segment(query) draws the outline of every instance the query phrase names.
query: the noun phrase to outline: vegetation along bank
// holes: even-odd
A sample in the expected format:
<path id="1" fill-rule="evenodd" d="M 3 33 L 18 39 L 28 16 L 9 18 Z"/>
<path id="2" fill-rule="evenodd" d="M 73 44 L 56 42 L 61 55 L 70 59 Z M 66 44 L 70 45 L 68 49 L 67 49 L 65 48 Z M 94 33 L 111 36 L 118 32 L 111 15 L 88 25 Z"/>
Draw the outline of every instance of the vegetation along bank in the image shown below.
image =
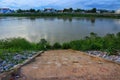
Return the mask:
<path id="1" fill-rule="evenodd" d="M 120 33 L 119 31 L 116 35 L 112 34 L 107 34 L 106 36 L 102 37 L 100 37 L 96 34 L 92 32 L 91 34 L 90 32 L 90 36 L 86 36 L 84 39 L 72 41 L 61 44 L 57 42 L 52 45 L 44 39 L 41 39 L 40 42 L 36 43 L 34 43 L 30 42 L 23 38 L 16 38 L 6 39 L 0 40 L 0 73 L 8 70 L 15 65 L 16 65 L 22 62 L 26 59 L 28 59 L 28 57 L 32 57 L 36 52 L 45 50 L 49 50 L 64 49 L 70 49 L 84 51 L 88 53 L 86 54 L 94 55 L 110 60 L 117 62 L 120 62 Z"/>
<path id="2" fill-rule="evenodd" d="M 120 15 L 118 14 L 104 14 L 90 13 L 83 13 L 85 14 L 79 13 L 12 13 L 8 14 L 0 14 L 1 17 L 94 17 L 107 18 L 115 18 L 120 19 Z"/>

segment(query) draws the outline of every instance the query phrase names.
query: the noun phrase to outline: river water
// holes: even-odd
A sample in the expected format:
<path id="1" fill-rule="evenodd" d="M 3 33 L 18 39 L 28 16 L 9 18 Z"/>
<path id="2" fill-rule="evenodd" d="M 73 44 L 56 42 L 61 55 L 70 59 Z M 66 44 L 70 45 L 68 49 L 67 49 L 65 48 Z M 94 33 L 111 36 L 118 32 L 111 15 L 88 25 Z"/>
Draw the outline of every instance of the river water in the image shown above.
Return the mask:
<path id="1" fill-rule="evenodd" d="M 101 18 L 80 18 L 76 17 L 70 18 L 65 18 L 47 17 L 41 17 L 37 18 L 25 17 L 0 17 L 0 39 L 12 38 L 17 37 L 21 37 L 26 39 L 31 42 L 37 42 L 44 38 L 45 39 L 51 43 L 59 42 L 60 43 L 66 42 L 74 40 L 78 40 L 84 38 L 86 36 L 90 36 L 88 35 L 92 32 L 96 33 L 100 36 L 103 36 L 109 33 L 113 33 L 114 34 L 118 32 L 120 32 L 120 19 Z"/>

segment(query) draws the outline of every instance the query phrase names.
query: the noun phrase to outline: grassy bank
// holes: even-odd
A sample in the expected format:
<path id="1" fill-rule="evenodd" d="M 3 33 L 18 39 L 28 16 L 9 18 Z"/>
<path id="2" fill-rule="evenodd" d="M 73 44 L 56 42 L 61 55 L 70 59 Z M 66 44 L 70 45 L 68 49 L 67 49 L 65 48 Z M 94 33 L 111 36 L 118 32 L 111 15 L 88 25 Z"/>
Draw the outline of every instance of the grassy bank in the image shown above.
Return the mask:
<path id="1" fill-rule="evenodd" d="M 50 43 L 48 42 L 44 39 L 41 39 L 40 42 L 36 43 L 32 43 L 26 40 L 27 39 L 20 38 L 16 38 L 8 39 L 0 40 L 0 57 L 2 57 L 5 53 L 9 52 L 13 53 L 16 52 L 30 50 L 31 52 L 31 50 L 35 51 L 44 50 L 59 49 L 69 49 L 80 50 L 84 51 L 91 50 L 98 50 L 105 51 L 111 54 L 111 55 L 116 54 L 117 54 L 117 53 L 120 49 L 120 32 L 115 35 L 113 34 L 107 34 L 106 36 L 102 37 L 96 36 L 98 35 L 94 33 L 90 33 L 90 36 L 85 37 L 84 39 L 78 40 L 73 41 L 61 44 L 60 43 L 56 43 L 52 45 L 48 44 Z"/>
<path id="2" fill-rule="evenodd" d="M 1 17 L 5 16 L 4 17 L 10 16 L 15 17 L 96 17 L 109 18 L 120 18 L 120 14 L 103 14 L 89 13 L 83 13 L 85 14 L 79 13 L 15 13 L 11 14 L 0 14 Z"/>

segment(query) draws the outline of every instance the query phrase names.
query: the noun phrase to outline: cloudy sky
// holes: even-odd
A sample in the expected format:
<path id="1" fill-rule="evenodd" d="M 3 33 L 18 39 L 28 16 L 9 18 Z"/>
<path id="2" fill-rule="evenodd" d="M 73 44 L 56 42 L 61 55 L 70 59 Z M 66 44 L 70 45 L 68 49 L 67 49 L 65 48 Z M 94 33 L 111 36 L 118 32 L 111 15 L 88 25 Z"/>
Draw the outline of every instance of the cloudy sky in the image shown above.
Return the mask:
<path id="1" fill-rule="evenodd" d="M 60 9 L 67 8 L 71 8 L 69 7 L 75 8 L 90 9 L 94 7 L 101 9 L 108 9 L 113 10 L 111 9 L 117 10 L 115 9 L 120 9 L 120 0 L 0 0 L 0 7 L 8 7 L 14 9 L 21 9 L 19 8 L 24 9 L 28 9 L 33 8 L 37 9 L 50 8 Z"/>

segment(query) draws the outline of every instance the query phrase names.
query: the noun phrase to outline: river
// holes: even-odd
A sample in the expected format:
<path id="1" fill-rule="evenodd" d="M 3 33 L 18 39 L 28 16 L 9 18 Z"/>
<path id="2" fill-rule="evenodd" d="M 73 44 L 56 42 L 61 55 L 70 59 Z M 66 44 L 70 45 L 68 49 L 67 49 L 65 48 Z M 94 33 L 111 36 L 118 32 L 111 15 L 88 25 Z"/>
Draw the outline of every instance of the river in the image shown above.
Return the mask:
<path id="1" fill-rule="evenodd" d="M 51 44 L 57 42 L 61 43 L 70 41 L 74 40 L 78 40 L 84 38 L 86 36 L 90 36 L 88 35 L 92 32 L 96 33 L 100 36 L 103 36 L 109 33 L 113 33 L 114 34 L 118 32 L 120 32 L 120 19 L 102 18 L 80 18 L 76 17 L 70 18 L 66 18 L 48 17 L 41 17 L 37 18 L 25 17 L 0 17 L 0 39 L 13 38 L 17 37 L 21 37 L 26 39 L 31 42 L 39 42 L 41 38 L 42 40 L 43 38 L 50 42 Z"/>

